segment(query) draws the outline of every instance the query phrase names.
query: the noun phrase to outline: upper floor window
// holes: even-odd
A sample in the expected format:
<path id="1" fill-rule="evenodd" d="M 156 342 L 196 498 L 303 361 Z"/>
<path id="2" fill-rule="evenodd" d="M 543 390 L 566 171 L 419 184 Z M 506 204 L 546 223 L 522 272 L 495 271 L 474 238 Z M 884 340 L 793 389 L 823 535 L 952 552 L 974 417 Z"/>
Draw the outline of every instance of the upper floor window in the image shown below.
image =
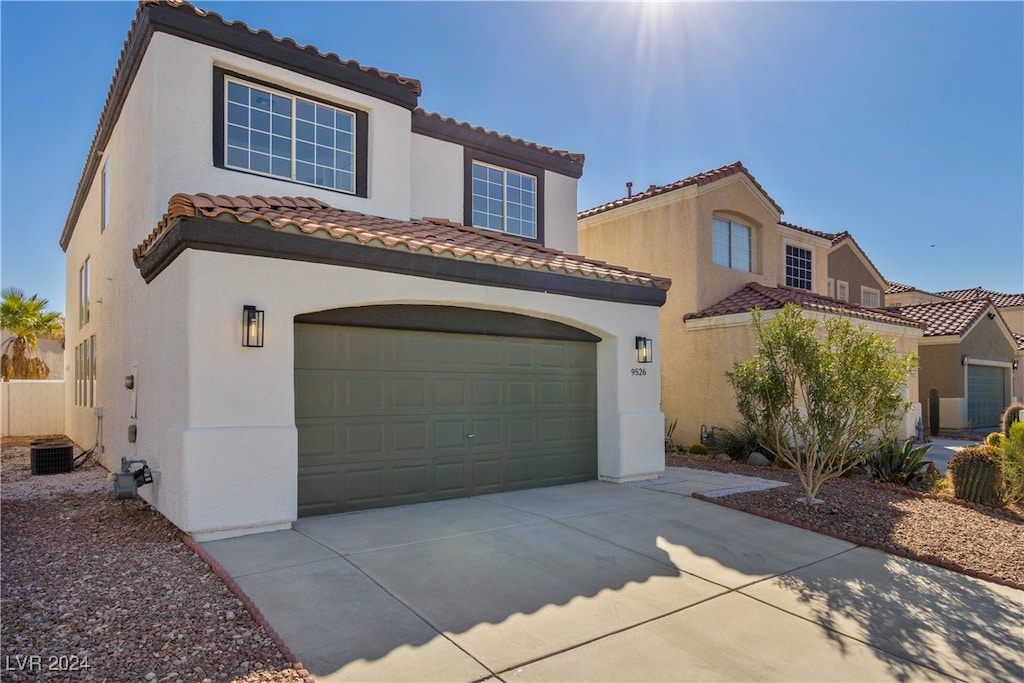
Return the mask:
<path id="1" fill-rule="evenodd" d="M 80 295 L 80 302 L 79 321 L 81 327 L 89 322 L 90 316 L 90 259 L 87 257 L 80 269 L 79 277 Z"/>
<path id="2" fill-rule="evenodd" d="M 522 237 L 537 238 L 537 178 L 531 175 L 474 161 L 472 167 L 472 224 L 476 227 L 491 229 Z"/>
<path id="3" fill-rule="evenodd" d="M 835 284 L 836 288 L 836 298 L 849 303 L 849 286 L 848 282 L 840 280 L 836 280 Z"/>
<path id="4" fill-rule="evenodd" d="M 812 290 L 812 251 L 789 245 L 785 246 L 785 262 L 786 286 L 807 290 Z"/>
<path id="5" fill-rule="evenodd" d="M 105 161 L 102 169 L 101 180 L 101 220 L 100 224 L 101 232 L 105 230 L 109 223 L 110 217 L 109 192 L 109 161 Z"/>
<path id="6" fill-rule="evenodd" d="M 713 260 L 714 264 L 748 272 L 752 270 L 752 232 L 750 227 L 737 222 L 716 217 L 713 220 Z"/>
<path id="7" fill-rule="evenodd" d="M 215 81 L 222 89 L 222 95 L 215 101 L 214 122 L 214 165 L 355 194 L 366 197 L 367 135 L 367 114 L 301 95 L 282 88 L 241 79 L 215 68 Z"/>
<path id="8" fill-rule="evenodd" d="M 861 289 L 861 305 L 874 308 L 879 308 L 881 304 L 880 290 L 873 288 L 862 286 Z"/>

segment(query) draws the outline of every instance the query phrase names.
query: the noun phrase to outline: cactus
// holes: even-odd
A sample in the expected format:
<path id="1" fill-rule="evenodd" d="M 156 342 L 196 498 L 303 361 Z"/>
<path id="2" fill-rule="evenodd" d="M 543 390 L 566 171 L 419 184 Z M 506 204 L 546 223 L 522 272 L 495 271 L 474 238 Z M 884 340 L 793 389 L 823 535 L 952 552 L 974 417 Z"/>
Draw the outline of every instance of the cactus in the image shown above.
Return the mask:
<path id="1" fill-rule="evenodd" d="M 928 407 L 929 431 L 932 436 L 937 436 L 940 428 L 940 399 L 938 390 L 934 388 L 929 391 Z"/>
<path id="2" fill-rule="evenodd" d="M 689 446 L 688 451 L 690 454 L 699 455 L 707 455 L 708 450 L 703 444 L 695 443 Z"/>
<path id="3" fill-rule="evenodd" d="M 1010 438 L 1010 430 L 1013 423 L 1024 419 L 1024 414 L 1021 413 L 1024 411 L 1024 403 L 1015 402 L 1006 408 L 1001 417 L 1001 421 L 1002 433 L 1006 438 Z"/>
<path id="4" fill-rule="evenodd" d="M 953 484 L 955 498 L 994 507 L 1002 506 L 1004 499 L 1004 476 L 1000 451 L 991 446 L 977 446 L 962 449 L 955 454 L 948 467 L 948 471 Z"/>

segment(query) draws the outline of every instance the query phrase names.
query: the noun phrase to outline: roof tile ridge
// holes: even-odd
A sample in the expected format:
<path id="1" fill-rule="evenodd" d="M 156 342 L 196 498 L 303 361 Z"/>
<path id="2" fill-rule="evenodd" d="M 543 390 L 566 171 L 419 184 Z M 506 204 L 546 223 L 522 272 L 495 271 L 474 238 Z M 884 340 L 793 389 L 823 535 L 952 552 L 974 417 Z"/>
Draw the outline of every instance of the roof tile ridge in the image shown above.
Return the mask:
<path id="1" fill-rule="evenodd" d="M 432 118 L 455 126 L 519 144 L 545 152 L 573 160 L 582 165 L 585 161 L 585 155 L 581 153 L 576 153 L 566 150 L 561 150 L 489 129 L 434 112 L 426 111 L 423 107 L 417 106 L 413 111 L 428 118 Z"/>

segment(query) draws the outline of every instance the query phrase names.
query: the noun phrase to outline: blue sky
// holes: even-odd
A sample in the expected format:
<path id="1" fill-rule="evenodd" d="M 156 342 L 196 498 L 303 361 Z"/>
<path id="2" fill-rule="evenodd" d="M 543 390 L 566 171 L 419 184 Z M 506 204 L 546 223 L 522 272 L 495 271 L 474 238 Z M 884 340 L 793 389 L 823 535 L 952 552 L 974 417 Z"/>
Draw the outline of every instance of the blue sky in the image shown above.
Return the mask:
<path id="1" fill-rule="evenodd" d="M 198 6 L 359 62 L 423 81 L 423 108 L 506 134 L 588 156 L 577 199 L 581 210 L 624 196 L 626 180 L 640 189 L 741 160 L 785 211 L 784 220 L 824 231 L 849 230 L 887 278 L 932 290 L 982 286 L 1001 291 L 1024 292 L 1024 7 L 1023 3 L 575 3 L 197 2 Z M 4 2 L 0 2 L 0 114 L 2 282 L 48 298 L 54 310 L 64 310 L 64 260 L 58 241 L 136 3 Z"/>

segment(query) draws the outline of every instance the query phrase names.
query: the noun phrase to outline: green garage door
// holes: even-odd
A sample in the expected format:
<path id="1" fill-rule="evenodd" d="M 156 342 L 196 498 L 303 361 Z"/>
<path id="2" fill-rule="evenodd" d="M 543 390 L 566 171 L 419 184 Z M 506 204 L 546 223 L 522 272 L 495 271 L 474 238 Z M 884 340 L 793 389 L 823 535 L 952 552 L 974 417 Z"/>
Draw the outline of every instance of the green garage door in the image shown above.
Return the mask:
<path id="1" fill-rule="evenodd" d="M 596 479 L 596 345 L 592 342 L 553 340 L 325 325 L 296 324 L 295 384 L 298 437 L 298 515 L 315 515 Z"/>
<path id="2" fill-rule="evenodd" d="M 1005 384 L 1007 372 L 1004 368 L 990 366 L 968 365 L 968 417 L 972 428 L 993 427 L 999 424 L 1001 414 L 1005 407 L 1006 399 L 1006 393 Z"/>

